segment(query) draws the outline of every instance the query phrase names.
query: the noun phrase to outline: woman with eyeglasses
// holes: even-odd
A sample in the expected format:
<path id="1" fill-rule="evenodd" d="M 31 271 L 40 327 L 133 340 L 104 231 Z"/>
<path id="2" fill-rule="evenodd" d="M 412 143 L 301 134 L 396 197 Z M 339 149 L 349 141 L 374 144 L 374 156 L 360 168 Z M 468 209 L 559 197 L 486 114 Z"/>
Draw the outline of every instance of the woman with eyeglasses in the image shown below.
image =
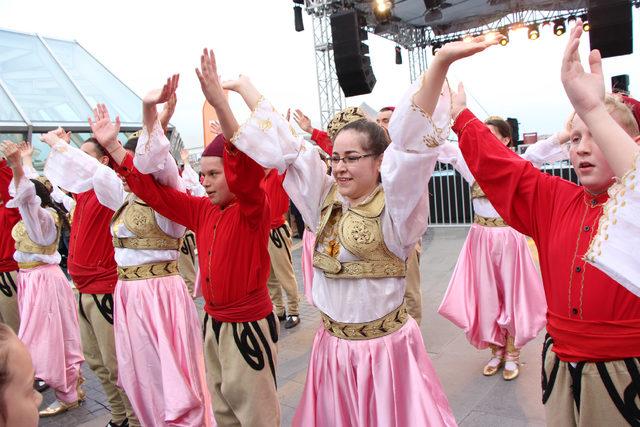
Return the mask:
<path id="1" fill-rule="evenodd" d="M 315 336 L 303 395 L 293 420 L 293 425 L 376 426 L 402 425 L 451 426 L 457 423 L 426 351 L 420 330 L 404 305 L 406 258 L 426 230 L 428 218 L 428 184 L 438 154 L 425 145 L 437 144 L 448 123 L 449 106 L 448 99 L 438 105 L 433 115 L 426 113 L 419 81 L 411 88 L 396 110 L 388 133 L 377 124 L 363 119 L 349 120 L 345 112 L 336 132 L 331 159 L 332 174 L 328 175 L 315 147 L 297 135 L 285 120 L 258 92 L 245 76 L 235 81 L 223 83 L 226 88 L 238 92 L 254 113 L 232 140 L 236 147 L 265 167 L 278 169 L 279 173 L 287 173 L 283 186 L 317 237 L 314 253 L 313 301 L 321 312 L 322 324 Z"/>

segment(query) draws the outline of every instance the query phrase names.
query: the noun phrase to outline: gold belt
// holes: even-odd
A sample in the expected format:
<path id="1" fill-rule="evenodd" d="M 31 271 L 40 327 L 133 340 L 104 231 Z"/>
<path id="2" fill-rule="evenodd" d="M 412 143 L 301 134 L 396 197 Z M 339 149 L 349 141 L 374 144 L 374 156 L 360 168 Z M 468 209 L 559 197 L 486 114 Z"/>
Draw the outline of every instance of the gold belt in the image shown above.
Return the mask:
<path id="1" fill-rule="evenodd" d="M 168 238 L 164 238 L 160 237 L 156 238 L 139 238 L 135 237 L 123 238 L 113 237 L 112 240 L 114 248 L 124 248 L 138 250 L 179 250 L 182 245 L 182 239 Z"/>
<path id="2" fill-rule="evenodd" d="M 399 260 L 390 259 L 378 260 L 368 260 L 340 262 L 337 259 L 319 251 L 315 251 L 313 257 L 313 266 L 323 270 L 326 277 L 331 278 L 354 278 L 352 279 L 367 278 L 406 277 L 406 263 Z"/>
<path id="3" fill-rule="evenodd" d="M 392 333 L 400 329 L 408 321 L 408 314 L 405 302 L 395 310 L 379 319 L 368 322 L 360 323 L 343 323 L 335 321 L 321 311 L 321 315 L 324 326 L 328 333 L 340 339 L 353 340 L 366 340 L 378 338 Z"/>
<path id="4" fill-rule="evenodd" d="M 37 261 L 32 262 L 18 263 L 18 266 L 20 270 L 23 270 L 38 267 L 44 265 L 46 265 L 46 263 Z"/>
<path id="5" fill-rule="evenodd" d="M 179 274 L 178 265 L 177 261 L 171 261 L 169 262 L 165 262 L 124 267 L 118 267 L 118 275 L 120 279 L 125 281 L 134 280 L 140 280 L 175 275 Z"/>
<path id="6" fill-rule="evenodd" d="M 482 226 L 491 227 L 505 227 L 509 225 L 500 217 L 495 218 L 489 217 L 485 217 L 475 214 L 474 215 L 474 223 L 478 224 Z"/>

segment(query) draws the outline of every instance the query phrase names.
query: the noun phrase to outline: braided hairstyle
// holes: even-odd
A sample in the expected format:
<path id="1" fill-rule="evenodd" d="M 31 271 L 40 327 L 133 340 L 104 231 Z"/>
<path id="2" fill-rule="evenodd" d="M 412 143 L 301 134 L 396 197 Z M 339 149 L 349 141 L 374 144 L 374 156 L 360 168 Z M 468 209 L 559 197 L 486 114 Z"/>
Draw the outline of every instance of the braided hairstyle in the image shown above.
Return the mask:
<path id="1" fill-rule="evenodd" d="M 70 230 L 70 224 L 68 218 L 68 213 L 64 207 L 57 203 L 52 200 L 51 196 L 49 191 L 43 183 L 35 179 L 31 179 L 35 186 L 36 194 L 41 200 L 41 206 L 44 208 L 51 208 L 55 210 L 59 217 L 62 225 L 62 230 L 66 231 Z"/>

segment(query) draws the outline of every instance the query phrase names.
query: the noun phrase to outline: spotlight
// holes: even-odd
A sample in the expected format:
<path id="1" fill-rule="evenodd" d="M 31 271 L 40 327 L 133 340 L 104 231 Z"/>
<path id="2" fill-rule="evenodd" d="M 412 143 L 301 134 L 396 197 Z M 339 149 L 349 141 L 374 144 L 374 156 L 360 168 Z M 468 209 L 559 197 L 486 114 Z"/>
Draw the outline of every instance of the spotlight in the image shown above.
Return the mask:
<path id="1" fill-rule="evenodd" d="M 398 65 L 402 64 L 402 62 L 401 47 L 398 45 L 396 45 L 395 50 L 395 63 Z"/>
<path id="2" fill-rule="evenodd" d="M 568 17 L 568 23 L 571 23 L 576 21 L 577 19 L 575 15 L 572 15 Z"/>
<path id="3" fill-rule="evenodd" d="M 565 23 L 563 19 L 558 19 L 554 21 L 554 26 L 553 30 L 555 35 L 559 36 L 563 35 L 566 31 L 566 28 Z"/>
<path id="4" fill-rule="evenodd" d="M 301 5 L 303 2 L 303 0 L 294 0 L 294 8 L 293 6 L 294 14 L 294 21 L 295 31 L 300 32 L 304 30 L 304 26 L 302 16 L 302 10 Z"/>
<path id="5" fill-rule="evenodd" d="M 373 0 L 372 5 L 372 9 L 377 21 L 381 23 L 386 22 L 390 19 L 392 13 L 393 1 L 391 0 Z"/>
<path id="6" fill-rule="evenodd" d="M 590 23 L 589 23 L 587 14 L 585 14 L 580 17 L 580 18 L 583 24 L 583 29 L 586 33 L 587 32 L 590 30 Z"/>
<path id="7" fill-rule="evenodd" d="M 509 42 L 509 31 L 507 27 L 504 27 L 499 29 L 499 32 L 501 36 L 499 43 L 502 46 L 506 46 Z"/>
<path id="8" fill-rule="evenodd" d="M 542 23 L 542 27 L 544 28 L 550 26 L 551 22 L 549 21 L 545 21 Z"/>
<path id="9" fill-rule="evenodd" d="M 539 32 L 539 28 L 538 24 L 530 24 L 528 28 L 528 37 L 530 40 L 534 40 L 538 39 L 540 34 Z"/>

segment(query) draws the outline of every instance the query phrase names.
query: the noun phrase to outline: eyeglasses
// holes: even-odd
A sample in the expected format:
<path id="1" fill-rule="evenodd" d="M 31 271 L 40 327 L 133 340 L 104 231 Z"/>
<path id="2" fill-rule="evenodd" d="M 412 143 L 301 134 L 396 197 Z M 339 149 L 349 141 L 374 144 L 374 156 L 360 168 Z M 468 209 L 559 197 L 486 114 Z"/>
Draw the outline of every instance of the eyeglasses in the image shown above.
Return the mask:
<path id="1" fill-rule="evenodd" d="M 372 156 L 374 156 L 373 152 L 368 154 L 362 155 L 349 155 L 341 158 L 336 156 L 332 156 L 330 159 L 331 164 L 334 168 L 336 166 L 342 161 L 347 165 L 352 165 L 357 163 L 360 159 Z"/>

